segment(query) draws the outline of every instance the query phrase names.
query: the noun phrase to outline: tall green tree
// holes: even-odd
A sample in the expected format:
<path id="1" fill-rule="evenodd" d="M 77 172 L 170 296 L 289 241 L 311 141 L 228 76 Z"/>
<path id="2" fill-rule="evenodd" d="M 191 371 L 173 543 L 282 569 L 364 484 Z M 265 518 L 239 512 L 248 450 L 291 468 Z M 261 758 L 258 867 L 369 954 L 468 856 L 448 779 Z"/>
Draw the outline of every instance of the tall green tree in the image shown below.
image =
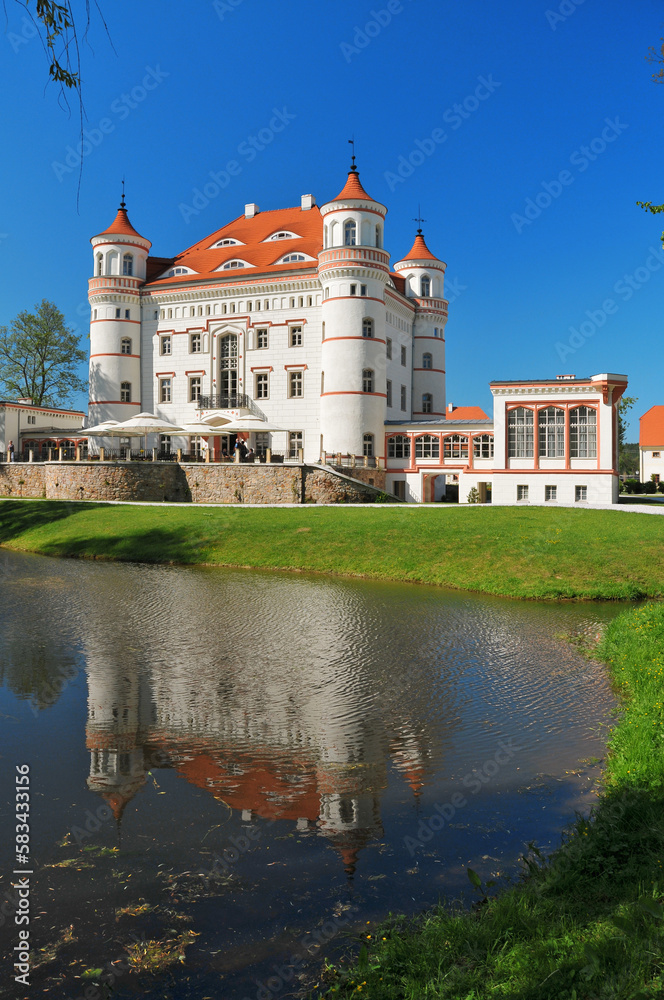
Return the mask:
<path id="1" fill-rule="evenodd" d="M 6 396 L 16 398 L 31 398 L 36 405 L 67 406 L 73 394 L 86 391 L 87 383 L 78 376 L 75 369 L 87 359 L 87 352 L 81 348 L 78 336 L 65 325 L 64 316 L 51 301 L 42 300 L 41 304 L 35 306 L 35 313 L 21 311 L 8 327 L 0 327 L 0 387 Z"/>
<path id="2" fill-rule="evenodd" d="M 619 469 L 621 473 L 630 473 L 638 468 L 638 459 L 635 467 L 634 464 L 634 452 L 632 447 L 626 443 L 625 439 L 628 421 L 628 416 L 629 412 L 638 400 L 639 397 L 623 396 L 618 403 L 618 433 L 619 455 Z"/>

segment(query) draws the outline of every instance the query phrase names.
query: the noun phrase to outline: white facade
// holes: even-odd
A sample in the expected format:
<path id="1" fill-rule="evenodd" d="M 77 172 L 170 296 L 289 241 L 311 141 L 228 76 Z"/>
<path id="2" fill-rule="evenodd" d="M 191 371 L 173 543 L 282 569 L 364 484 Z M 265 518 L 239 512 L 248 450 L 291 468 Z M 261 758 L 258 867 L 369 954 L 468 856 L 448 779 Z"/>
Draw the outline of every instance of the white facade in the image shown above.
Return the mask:
<path id="1" fill-rule="evenodd" d="M 85 443 L 83 428 L 85 414 L 81 411 L 65 410 L 48 406 L 37 406 L 28 401 L 19 400 L 15 401 L 0 401 L 0 454 L 7 456 L 10 441 L 13 445 L 15 458 L 20 454 L 27 455 L 30 449 L 42 456 L 42 447 L 55 449 L 62 445 L 75 445 Z"/>
<path id="2" fill-rule="evenodd" d="M 252 434 L 250 443 L 260 455 L 268 447 L 275 456 L 312 463 L 341 453 L 386 469 L 386 489 L 409 502 L 441 500 L 451 476 L 464 503 L 475 487 L 482 502 L 492 497 L 494 503 L 610 503 L 618 497 L 617 403 L 628 382 L 623 375 L 598 375 L 586 380 L 568 376 L 537 381 L 493 382 L 494 420 L 477 407 L 446 410 L 444 338 L 449 306 L 444 297 L 445 264 L 431 253 L 419 229 L 411 251 L 392 266 L 385 245 L 387 208 L 366 194 L 353 164 L 341 194 L 318 209 L 311 194 L 302 196 L 300 207 L 264 212 L 250 203 L 240 217 L 171 259 L 148 256 L 151 244 L 132 228 L 123 202 L 111 227 L 92 239 L 95 274 L 91 281 L 90 421 L 122 420 L 144 409 L 176 424 L 251 413 L 284 430 Z M 531 428 L 529 441 L 515 450 L 509 445 L 511 413 L 518 408 Z M 231 440 L 210 438 L 211 455 L 218 459 Z M 168 444 L 185 452 L 195 449 L 194 441 L 176 437 Z M 99 438 L 92 447 L 112 443 Z"/>

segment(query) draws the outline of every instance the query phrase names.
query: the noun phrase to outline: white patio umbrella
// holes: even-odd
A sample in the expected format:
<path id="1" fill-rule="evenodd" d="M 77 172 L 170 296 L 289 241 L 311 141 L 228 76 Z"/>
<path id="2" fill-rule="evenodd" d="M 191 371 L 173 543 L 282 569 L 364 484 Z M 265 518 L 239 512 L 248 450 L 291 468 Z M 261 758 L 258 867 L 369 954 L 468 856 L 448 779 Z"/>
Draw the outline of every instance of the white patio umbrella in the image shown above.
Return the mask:
<path id="1" fill-rule="evenodd" d="M 101 436 L 108 435 L 108 429 L 118 425 L 118 421 L 112 420 L 108 420 L 97 425 L 90 427 L 84 428 L 85 435 L 90 436 Z"/>
<path id="2" fill-rule="evenodd" d="M 149 412 L 143 412 L 122 422 L 108 422 L 105 430 L 98 432 L 100 436 L 116 437 L 123 438 L 141 437 L 145 436 L 144 448 L 147 449 L 147 434 L 171 434 L 176 435 L 185 433 L 180 426 L 174 424 Z"/>
<path id="3" fill-rule="evenodd" d="M 249 432 L 279 432 L 286 429 L 253 416 L 249 417 L 238 417 L 233 419 L 222 427 L 222 431 L 226 433 Z"/>

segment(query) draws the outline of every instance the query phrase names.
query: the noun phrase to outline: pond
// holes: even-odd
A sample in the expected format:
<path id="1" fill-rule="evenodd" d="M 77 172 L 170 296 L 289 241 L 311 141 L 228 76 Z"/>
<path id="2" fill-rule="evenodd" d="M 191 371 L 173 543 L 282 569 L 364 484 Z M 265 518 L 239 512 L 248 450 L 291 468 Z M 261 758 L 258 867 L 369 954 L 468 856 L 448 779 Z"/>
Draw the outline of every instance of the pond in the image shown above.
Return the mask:
<path id="1" fill-rule="evenodd" d="M 316 974 L 324 954 L 334 954 L 390 912 L 416 913 L 442 899 L 474 898 L 466 871 L 471 866 L 484 881 L 518 877 L 519 859 L 532 840 L 545 849 L 556 847 L 575 810 L 588 811 L 594 800 L 614 701 L 603 665 L 584 659 L 562 635 L 595 636 L 621 605 L 523 603 L 424 587 L 287 574 L 65 561 L 5 552 L 0 555 L 0 703 L 4 832 L 0 849 L 0 892 L 6 901 L 0 932 L 5 960 L 17 941 L 12 895 L 14 765 L 30 765 L 30 945 L 33 951 L 30 985 L 23 995 L 94 996 L 91 984 L 106 981 L 119 997 L 261 999 L 287 996 Z M 6 964 L 2 981 L 7 996 L 23 996 Z M 141 971 L 127 972 L 128 955 Z"/>

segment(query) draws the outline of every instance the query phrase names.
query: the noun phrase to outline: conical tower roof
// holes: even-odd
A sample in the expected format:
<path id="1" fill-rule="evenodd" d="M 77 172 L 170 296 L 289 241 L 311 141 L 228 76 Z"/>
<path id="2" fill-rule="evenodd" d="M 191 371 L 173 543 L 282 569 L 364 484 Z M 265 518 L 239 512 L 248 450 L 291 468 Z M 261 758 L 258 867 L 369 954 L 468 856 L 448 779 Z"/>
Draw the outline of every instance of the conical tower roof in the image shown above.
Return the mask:
<path id="1" fill-rule="evenodd" d="M 346 183 L 342 190 L 333 201 L 345 201 L 355 199 L 374 201 L 374 199 L 366 192 L 361 183 L 359 177 L 359 173 L 354 162 L 348 174 Z"/>
<path id="2" fill-rule="evenodd" d="M 422 230 L 418 230 L 412 247 L 408 254 L 400 260 L 406 261 L 411 260 L 431 260 L 440 262 L 440 259 L 433 254 L 428 247 L 422 234 Z"/>
<path id="3" fill-rule="evenodd" d="M 118 235 L 135 237 L 150 247 L 151 245 L 150 241 L 137 232 L 131 223 L 128 217 L 124 196 L 123 194 L 120 206 L 114 219 L 109 227 L 91 239 L 96 239 L 102 236 L 113 236 Z"/>

